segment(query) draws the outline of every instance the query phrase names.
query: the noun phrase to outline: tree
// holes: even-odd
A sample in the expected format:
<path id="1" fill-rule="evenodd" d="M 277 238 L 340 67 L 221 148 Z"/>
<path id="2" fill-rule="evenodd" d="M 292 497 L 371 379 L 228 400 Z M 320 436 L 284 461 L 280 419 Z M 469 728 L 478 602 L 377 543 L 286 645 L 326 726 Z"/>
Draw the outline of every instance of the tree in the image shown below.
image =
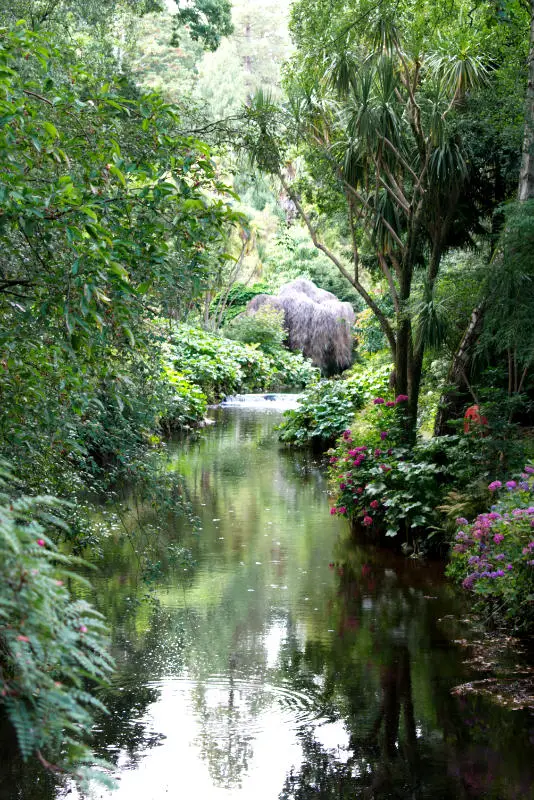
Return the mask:
<path id="1" fill-rule="evenodd" d="M 75 457 L 81 446 L 79 433 L 88 429 L 86 417 L 109 401 L 119 418 L 130 399 L 133 379 L 144 391 L 153 385 L 158 368 L 157 358 L 143 361 L 150 339 L 149 321 L 156 315 L 178 316 L 200 297 L 210 271 L 225 260 L 224 245 L 229 227 L 241 218 L 229 205 L 231 198 L 205 143 L 181 133 L 177 110 L 155 95 L 134 95 L 130 85 L 96 80 L 76 61 L 70 49 L 52 49 L 46 37 L 19 25 L 0 40 L 2 126 L 0 136 L 3 155 L 0 195 L 0 344 L 2 379 L 0 390 L 0 447 L 16 454 L 29 453 L 38 465 L 46 452 Z"/>
<path id="2" fill-rule="evenodd" d="M 424 353 L 429 341 L 417 333 L 412 294 L 414 286 L 421 285 L 432 298 L 443 254 L 448 248 L 469 243 L 486 209 L 480 195 L 482 175 L 471 162 L 463 142 L 462 121 L 467 113 L 470 94 L 489 81 L 489 70 L 479 52 L 480 43 L 461 19 L 454 27 L 443 25 L 441 38 L 425 35 L 421 9 L 383 5 L 377 10 L 361 2 L 324 19 L 320 2 L 311 10 L 299 2 L 293 8 L 293 32 L 298 50 L 286 77 L 288 104 L 279 108 L 261 93 L 251 105 L 247 116 L 256 124 L 256 133 L 247 143 L 255 160 L 278 177 L 286 193 L 294 203 L 317 248 L 327 255 L 375 314 L 386 337 L 394 359 L 396 392 L 408 395 L 412 433 L 415 424 Z M 394 320 L 388 319 L 368 289 L 361 269 L 362 255 L 371 256 L 389 290 L 395 311 Z M 320 217 L 310 204 L 328 216 L 344 213 L 348 235 L 348 259 L 341 248 L 328 246 L 320 230 Z M 299 182 L 299 159 L 304 161 L 306 173 Z M 428 324 L 420 326 L 420 333 L 431 330 Z M 325 24 L 318 41 L 314 35 Z M 430 14 L 436 23 L 439 10 Z"/>
<path id="3" fill-rule="evenodd" d="M 208 50 L 215 51 L 219 45 L 222 38 L 231 34 L 233 29 L 230 0 L 195 0 L 182 7 L 178 3 L 178 9 L 174 17 L 174 32 L 173 41 L 178 44 L 180 37 L 180 26 L 186 27 L 194 41 L 200 40 Z"/>

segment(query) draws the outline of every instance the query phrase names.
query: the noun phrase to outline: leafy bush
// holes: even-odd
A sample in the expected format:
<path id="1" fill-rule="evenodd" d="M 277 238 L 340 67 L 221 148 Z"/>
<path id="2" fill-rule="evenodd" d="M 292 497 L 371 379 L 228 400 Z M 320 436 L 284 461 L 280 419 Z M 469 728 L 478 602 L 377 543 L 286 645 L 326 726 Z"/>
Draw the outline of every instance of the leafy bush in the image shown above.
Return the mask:
<path id="1" fill-rule="evenodd" d="M 282 348 L 286 335 L 284 327 L 284 312 L 266 304 L 251 315 L 243 314 L 233 320 L 224 330 L 224 334 L 231 339 L 250 344 L 257 344 L 264 353 L 273 354 Z"/>
<path id="2" fill-rule="evenodd" d="M 486 611 L 496 624 L 508 623 L 517 629 L 530 630 L 534 627 L 534 467 L 528 464 L 519 479 L 507 481 L 504 487 L 500 481 L 492 481 L 488 487 L 496 501 L 489 512 L 480 514 L 470 523 L 464 518 L 457 518 L 458 531 L 452 551 L 448 574 L 462 584 L 464 588 L 476 597 L 479 610 Z"/>
<path id="3" fill-rule="evenodd" d="M 382 397 L 376 397 L 370 407 L 359 415 L 365 419 L 365 426 L 357 425 L 345 430 L 335 449 L 330 451 L 331 476 L 336 487 L 335 503 L 330 512 L 349 517 L 356 525 L 365 527 L 374 534 L 396 537 L 400 534 L 410 543 L 425 548 L 443 541 L 450 526 L 451 515 L 455 518 L 461 513 L 477 513 L 488 500 L 484 482 L 497 464 L 502 472 L 505 468 L 498 440 L 471 434 L 437 437 L 421 441 L 411 448 L 402 446 L 406 395 L 399 395 L 396 399 L 387 401 Z"/>
<path id="4" fill-rule="evenodd" d="M 163 349 L 165 361 L 175 370 L 199 386 L 205 394 L 209 402 L 213 402 L 228 394 L 265 389 L 269 385 L 273 369 L 271 361 L 256 347 L 236 342 L 183 324 L 174 326 L 167 336 Z"/>
<path id="5" fill-rule="evenodd" d="M 227 395 L 239 392 L 269 391 L 287 386 L 299 387 L 314 379 L 318 372 L 309 362 L 300 355 L 281 350 L 270 356 L 262 352 L 257 345 L 241 343 L 182 324 L 174 326 L 170 332 L 162 336 L 163 342 L 162 347 L 166 366 L 200 387 L 210 403 Z"/>
<path id="6" fill-rule="evenodd" d="M 196 384 L 167 365 L 163 369 L 165 378 L 170 388 L 169 396 L 167 402 L 162 423 L 167 429 L 171 429 L 187 427 L 195 424 L 204 417 L 207 405 L 206 395 Z"/>
<path id="7" fill-rule="evenodd" d="M 306 358 L 300 353 L 294 353 L 285 349 L 281 349 L 272 353 L 270 357 L 274 367 L 274 372 L 271 378 L 269 389 L 275 391 L 280 391 L 286 389 L 290 389 L 297 390 L 310 387 L 316 384 L 320 376 L 320 370 L 314 366 L 310 360 Z"/>
<path id="8" fill-rule="evenodd" d="M 101 615 L 84 600 L 73 600 L 67 587 L 73 581 L 89 584 L 72 570 L 82 562 L 58 552 L 47 530 L 59 521 L 51 514 L 60 502 L 50 497 L 11 499 L 7 493 L 8 474 L 2 468 L 0 481 L 0 703 L 15 731 L 20 752 L 24 761 L 35 756 L 46 767 L 65 771 L 83 783 L 103 773 L 93 770 L 96 762 L 84 740 L 92 727 L 94 710 L 106 711 L 87 686 L 100 683 L 108 677 L 112 669 L 112 661 L 107 651 L 108 639 Z"/>
<path id="9" fill-rule="evenodd" d="M 372 365 L 364 369 L 360 367 L 353 368 L 352 373 L 344 379 L 336 380 L 323 380 L 303 395 L 299 408 L 285 413 L 283 422 L 280 427 L 280 438 L 284 441 L 299 445 L 314 443 L 325 446 L 333 442 L 352 421 L 357 410 L 362 408 L 365 402 L 378 391 L 385 391 L 391 370 L 390 364 L 378 367 Z"/>

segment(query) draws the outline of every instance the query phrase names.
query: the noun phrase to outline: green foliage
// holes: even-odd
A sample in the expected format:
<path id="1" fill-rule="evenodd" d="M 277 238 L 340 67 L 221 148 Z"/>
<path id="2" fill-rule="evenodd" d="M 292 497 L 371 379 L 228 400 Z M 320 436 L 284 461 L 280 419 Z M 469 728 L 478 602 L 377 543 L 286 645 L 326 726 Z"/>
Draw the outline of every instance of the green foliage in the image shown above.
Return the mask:
<path id="1" fill-rule="evenodd" d="M 164 365 L 164 376 L 172 390 L 163 414 L 164 426 L 171 429 L 188 427 L 197 423 L 204 417 L 207 405 L 206 396 L 200 387 L 183 375 L 177 372 L 169 366 Z"/>
<path id="2" fill-rule="evenodd" d="M 0 656 L 0 704 L 14 728 L 23 760 L 38 758 L 43 765 L 64 770 L 84 785 L 91 779 L 104 777 L 86 743 L 92 725 L 94 711 L 106 711 L 90 689 L 109 677 L 113 664 L 108 652 L 107 632 L 101 616 L 85 600 L 74 600 L 67 587 L 74 582 L 88 586 L 88 582 L 73 571 L 83 565 L 78 560 L 60 553 L 51 538 L 54 527 L 63 523 L 54 515 L 60 503 L 52 497 L 11 497 L 7 483 L 11 477 L 2 469 L 0 477 Z"/>
<path id="3" fill-rule="evenodd" d="M 283 421 L 279 428 L 281 440 L 297 445 L 315 444 L 324 447 L 333 442 L 352 421 L 357 410 L 362 408 L 365 402 L 377 393 L 384 391 L 387 386 L 391 371 L 391 365 L 386 365 L 378 367 L 373 364 L 365 368 L 355 366 L 349 376 L 338 380 L 323 380 L 303 395 L 298 409 L 285 412 Z"/>
<path id="4" fill-rule="evenodd" d="M 534 540 L 532 523 L 534 511 L 534 467 L 528 465 L 520 478 L 506 482 L 505 488 L 500 481 L 492 481 L 488 487 L 495 500 L 490 512 L 480 514 L 470 523 L 462 516 L 456 520 L 457 528 L 461 528 L 456 534 L 448 574 L 462 584 L 465 589 L 472 592 L 477 602 L 477 608 L 496 625 L 507 625 L 524 632 L 531 630 L 534 625 Z"/>
<path id="5" fill-rule="evenodd" d="M 221 292 L 212 302 L 215 312 L 219 312 L 219 303 L 224 302 L 225 306 L 222 319 L 226 323 L 230 322 L 238 315 L 244 312 L 248 303 L 256 296 L 263 293 L 269 293 L 269 287 L 263 283 L 255 283 L 250 286 L 237 281 L 230 289 L 227 293 Z"/>
<path id="6" fill-rule="evenodd" d="M 363 526 L 376 536 L 403 537 L 408 544 L 424 550 L 442 543 L 454 519 L 459 515 L 477 513 L 488 500 L 484 484 L 492 474 L 504 475 L 514 468 L 523 453 L 513 441 L 508 445 L 493 430 L 491 435 L 481 436 L 477 430 L 454 436 L 442 436 L 420 441 L 410 448 L 403 446 L 407 396 L 399 395 L 394 401 L 377 396 L 369 408 L 358 415 L 351 427 L 345 430 L 335 449 L 330 451 L 331 474 L 335 488 L 335 503 L 332 512 L 349 517 L 357 527 Z"/>
<path id="7" fill-rule="evenodd" d="M 233 320 L 223 331 L 228 338 L 250 344 L 257 343 L 264 353 L 273 354 L 282 348 L 286 335 L 284 324 L 284 312 L 266 304 L 251 315 L 243 314 Z"/>
<path id="8" fill-rule="evenodd" d="M 404 421 L 407 397 L 400 394 L 395 400 L 385 401 L 383 397 L 376 397 L 372 406 L 374 421 L 374 437 L 368 437 L 365 444 L 359 444 L 360 439 L 357 431 L 346 429 L 330 459 L 331 471 L 336 484 L 336 503 L 331 512 L 349 516 L 357 525 L 367 527 L 373 534 L 394 537 L 402 533 L 407 540 L 412 539 L 414 531 L 433 525 L 437 522 L 435 509 L 444 475 L 448 472 L 446 467 L 433 462 L 424 445 L 409 450 L 399 445 Z"/>
<path id="9" fill-rule="evenodd" d="M 104 81 L 79 62 L 74 48 L 55 48 L 48 37 L 20 25 L 0 36 L 0 104 L 1 110 L 0 143 L 5 157 L 0 168 L 0 370 L 0 451 L 18 461 L 20 477 L 29 485 L 70 491 L 79 486 L 81 474 L 89 482 L 98 474 L 116 478 L 151 440 L 163 420 L 188 424 L 202 415 L 204 401 L 198 392 L 188 400 L 186 384 L 173 388 L 162 376 L 162 365 L 149 322 L 157 312 L 180 314 L 200 297 L 209 272 L 225 260 L 224 246 L 230 226 L 241 218 L 228 205 L 229 196 L 205 144 L 181 132 L 177 109 L 155 94 L 141 96 L 119 77 Z"/>
<path id="10" fill-rule="evenodd" d="M 164 356 L 167 366 L 200 387 L 210 403 L 214 402 L 233 393 L 277 390 L 283 387 L 299 388 L 314 380 L 318 373 L 311 363 L 300 355 L 281 350 L 268 355 L 261 350 L 257 344 L 244 344 L 183 324 L 174 326 L 168 332 L 161 328 Z"/>
<path id="11" fill-rule="evenodd" d="M 386 338 L 380 326 L 376 317 L 373 313 L 370 308 L 366 308 L 357 315 L 355 323 L 355 332 L 357 339 L 358 350 L 363 354 L 372 354 L 384 349 L 387 345 Z M 388 318 L 392 318 L 393 314 L 393 306 L 388 295 L 383 295 L 376 298 L 378 307 L 386 314 Z"/>
<path id="12" fill-rule="evenodd" d="M 487 307 L 484 318 L 484 330 L 479 342 L 479 353 L 513 354 L 514 368 L 520 372 L 528 370 L 534 359 L 534 336 L 531 322 L 534 310 L 534 199 L 520 203 L 511 203 L 506 210 L 501 238 L 486 280 L 485 292 L 487 299 Z M 521 391 L 525 384 L 520 375 L 510 382 L 512 391 Z"/>
<path id="13" fill-rule="evenodd" d="M 180 40 L 180 27 L 185 27 L 193 40 L 200 40 L 206 48 L 213 51 L 217 49 L 223 37 L 230 35 L 233 31 L 231 10 L 232 6 L 229 0 L 195 0 L 186 6 L 179 6 L 174 16 L 175 28 L 173 39 L 173 44 L 178 44 Z"/>

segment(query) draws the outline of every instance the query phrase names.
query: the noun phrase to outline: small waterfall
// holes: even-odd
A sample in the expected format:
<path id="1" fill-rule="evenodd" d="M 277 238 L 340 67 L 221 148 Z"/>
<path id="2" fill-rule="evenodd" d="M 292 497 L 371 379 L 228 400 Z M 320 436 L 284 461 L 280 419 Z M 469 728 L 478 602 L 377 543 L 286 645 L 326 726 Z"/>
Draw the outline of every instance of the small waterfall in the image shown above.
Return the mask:
<path id="1" fill-rule="evenodd" d="M 289 393 L 265 393 L 263 394 L 246 394 L 232 395 L 225 398 L 220 405 L 223 407 L 237 407 L 245 409 L 266 410 L 272 410 L 283 411 L 297 408 L 300 402 L 301 394 Z"/>

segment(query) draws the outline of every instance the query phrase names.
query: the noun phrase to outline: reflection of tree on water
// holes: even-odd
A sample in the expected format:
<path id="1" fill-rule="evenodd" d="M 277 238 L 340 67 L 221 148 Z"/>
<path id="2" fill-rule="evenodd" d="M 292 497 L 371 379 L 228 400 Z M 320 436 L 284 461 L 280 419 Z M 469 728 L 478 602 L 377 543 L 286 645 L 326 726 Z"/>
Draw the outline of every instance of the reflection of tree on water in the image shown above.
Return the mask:
<path id="1" fill-rule="evenodd" d="M 327 718 L 341 721 L 349 737 L 346 750 L 329 749 L 321 743 L 321 729 L 308 726 L 301 731 L 302 765 L 289 773 L 278 800 L 353 800 L 357 798 L 453 800 L 457 798 L 511 799 L 520 796 L 532 798 L 532 748 L 525 736 L 525 722 L 506 717 L 508 729 L 503 726 L 503 711 L 479 700 L 453 697 L 449 691 L 458 675 L 458 656 L 439 623 L 441 601 L 430 602 L 431 585 L 422 568 L 395 564 L 395 558 L 360 549 L 345 555 L 344 564 L 337 566 L 339 591 L 331 609 L 332 624 L 338 635 L 330 641 L 308 640 L 302 649 L 294 639 L 286 643 L 281 670 L 297 685 L 321 683 L 322 692 L 315 702 L 325 710 Z"/>
<path id="2" fill-rule="evenodd" d="M 199 738 L 202 757 L 207 764 L 214 785 L 223 788 L 231 788 L 240 785 L 242 775 L 246 774 L 253 751 L 254 736 L 250 733 L 250 722 L 245 700 L 237 687 L 231 670 L 226 688 L 219 690 L 226 695 L 226 700 L 211 707 L 206 695 L 209 690 L 204 683 L 197 685 L 194 695 L 195 705 L 202 731 Z"/>
<path id="3" fill-rule="evenodd" d="M 265 655 L 262 636 L 249 635 L 241 625 L 232 629 L 226 647 L 220 647 L 218 640 L 213 642 L 215 652 L 230 653 L 218 679 L 209 681 L 200 672 L 192 697 L 201 731 L 197 738 L 203 759 L 207 765 L 213 783 L 218 787 L 228 789 L 241 786 L 242 778 L 247 774 L 254 752 L 254 743 L 257 733 L 257 720 L 263 710 L 271 704 L 272 699 L 263 682 L 265 671 Z M 224 625 L 221 621 L 219 635 L 225 636 Z"/>

